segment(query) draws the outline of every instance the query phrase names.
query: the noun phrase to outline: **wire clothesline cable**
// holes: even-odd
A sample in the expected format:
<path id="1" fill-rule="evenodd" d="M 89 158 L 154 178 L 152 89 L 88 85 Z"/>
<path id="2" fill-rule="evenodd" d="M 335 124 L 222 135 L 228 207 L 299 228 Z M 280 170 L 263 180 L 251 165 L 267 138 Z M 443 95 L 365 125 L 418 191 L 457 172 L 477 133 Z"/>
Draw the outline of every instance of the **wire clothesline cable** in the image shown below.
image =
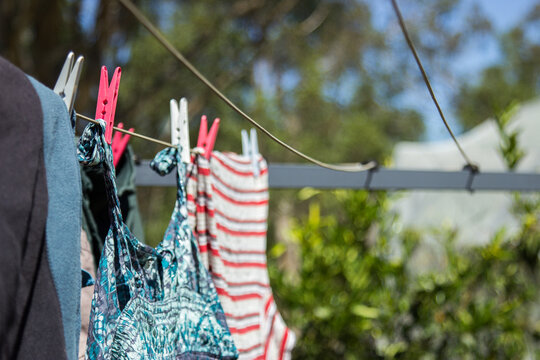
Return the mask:
<path id="1" fill-rule="evenodd" d="M 176 147 L 176 146 L 170 143 L 163 141 L 150 137 L 127 130 L 114 126 L 113 125 L 113 129 L 120 132 L 149 141 L 168 147 Z M 83 120 L 91 122 L 97 124 L 100 122 L 84 115 L 77 113 L 76 112 L 76 117 Z"/>
<path id="2" fill-rule="evenodd" d="M 461 146 L 458 141 L 451 129 L 448 123 L 438 102 L 431 85 L 426 72 L 422 64 L 414 46 L 410 38 L 407 30 L 402 16 L 398 6 L 396 0 L 391 0 L 395 13 L 398 19 L 399 24 L 402 32 L 409 47 L 414 57 L 418 67 L 422 75 L 425 84 L 437 109 L 440 116 L 446 128 L 449 133 L 462 156 L 466 162 L 469 168 L 474 171 L 478 171 L 478 165 L 473 164 Z"/>
<path id="3" fill-rule="evenodd" d="M 360 172 L 374 169 L 377 167 L 377 163 L 373 161 L 363 164 L 358 163 L 350 164 L 328 164 L 311 157 L 301 152 L 278 138 L 244 112 L 226 96 L 211 82 L 175 48 L 130 0 L 118 0 L 173 56 L 185 66 L 201 81 L 231 108 L 267 136 L 280 145 L 300 157 L 319 166 L 333 170 L 349 172 Z"/>

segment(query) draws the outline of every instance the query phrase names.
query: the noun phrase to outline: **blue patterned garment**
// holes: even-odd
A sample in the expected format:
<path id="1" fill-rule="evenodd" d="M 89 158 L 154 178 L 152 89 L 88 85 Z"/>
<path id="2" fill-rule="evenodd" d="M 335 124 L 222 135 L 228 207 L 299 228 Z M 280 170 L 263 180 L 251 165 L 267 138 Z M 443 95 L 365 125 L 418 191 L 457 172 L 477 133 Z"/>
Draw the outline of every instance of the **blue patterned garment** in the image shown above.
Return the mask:
<path id="1" fill-rule="evenodd" d="M 175 359 L 236 359 L 238 354 L 227 326 L 217 293 L 208 273 L 201 261 L 196 242 L 187 222 L 186 196 L 184 187 L 185 165 L 181 162 L 178 148 L 168 148 L 157 154 L 151 165 L 161 176 L 170 173 L 176 166 L 178 184 L 177 199 L 172 217 L 164 238 L 160 245 L 155 249 L 141 243 L 132 235 L 122 219 L 116 187 L 111 147 L 104 140 L 104 125 L 89 124 L 81 137 L 78 148 L 79 162 L 91 166 L 104 166 L 111 225 L 105 243 L 99 265 L 92 304 L 87 345 L 86 359 L 164 360 Z"/>

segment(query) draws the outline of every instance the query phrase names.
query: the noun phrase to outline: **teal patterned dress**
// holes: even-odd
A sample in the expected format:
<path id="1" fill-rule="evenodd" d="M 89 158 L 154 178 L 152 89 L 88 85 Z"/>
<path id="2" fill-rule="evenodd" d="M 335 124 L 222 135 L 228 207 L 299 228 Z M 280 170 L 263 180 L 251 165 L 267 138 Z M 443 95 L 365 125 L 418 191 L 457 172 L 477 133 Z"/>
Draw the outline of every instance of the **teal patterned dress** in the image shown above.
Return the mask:
<path id="1" fill-rule="evenodd" d="M 89 166 L 104 166 L 111 224 L 100 260 L 91 311 L 86 359 L 166 360 L 171 359 L 236 359 L 238 354 L 225 321 L 225 317 L 214 286 L 208 273 L 201 261 L 193 234 L 187 223 L 186 195 L 184 186 L 185 178 L 185 166 L 180 159 L 180 152 L 175 148 L 168 148 L 157 154 L 151 165 L 162 176 L 177 168 L 177 198 L 173 214 L 163 240 L 156 249 L 140 243 L 131 233 L 123 222 L 117 194 L 111 147 L 104 140 L 104 124 L 89 124 L 80 139 L 78 150 L 79 162 Z"/>

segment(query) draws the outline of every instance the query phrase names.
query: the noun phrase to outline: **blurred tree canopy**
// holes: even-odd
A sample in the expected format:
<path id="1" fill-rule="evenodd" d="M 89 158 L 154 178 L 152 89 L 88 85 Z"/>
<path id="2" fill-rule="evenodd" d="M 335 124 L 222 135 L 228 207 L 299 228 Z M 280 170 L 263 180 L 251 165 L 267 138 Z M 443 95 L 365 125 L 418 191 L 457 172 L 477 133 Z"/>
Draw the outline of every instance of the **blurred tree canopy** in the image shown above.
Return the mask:
<path id="1" fill-rule="evenodd" d="M 382 158 L 389 154 L 393 143 L 399 140 L 417 140 L 423 133 L 423 124 L 417 111 L 397 106 L 395 100 L 407 90 L 417 73 L 401 38 L 375 28 L 371 9 L 367 1 L 238 0 L 229 2 L 213 0 L 195 1 L 159 1 L 137 0 L 137 4 L 157 23 L 166 35 L 207 77 L 256 119 L 295 146 L 326 161 L 362 161 Z M 4 0 L 0 9 L 0 53 L 45 84 L 53 85 L 68 49 L 84 55 L 86 62 L 76 106 L 79 111 L 93 115 L 100 64 L 123 66 L 123 74 L 118 105 L 117 118 L 147 135 L 162 137 L 167 134 L 168 99 L 184 96 L 190 100 L 191 130 L 195 132 L 201 113 L 223 118 L 217 148 L 239 150 L 238 130 L 247 124 L 223 104 L 167 53 L 118 2 L 91 0 Z M 419 37 L 418 45 L 431 60 L 444 61 L 446 55 L 460 51 L 468 40 L 463 36 L 485 31 L 485 19 L 480 14 L 457 32 L 448 25 L 460 0 L 444 1 L 408 1 L 404 4 L 415 15 L 420 8 L 422 15 L 411 21 L 411 31 Z M 262 152 L 271 160 L 290 161 L 298 159 L 268 141 L 261 141 Z M 157 149 L 147 144 L 135 143 L 135 148 L 141 156 L 150 157 Z"/>
<path id="2" fill-rule="evenodd" d="M 501 114 L 507 107 L 516 102 L 522 102 L 540 95 L 540 42 L 538 42 L 538 30 L 540 26 L 540 2 L 534 8 L 516 27 L 501 35 L 499 39 L 499 46 L 502 51 L 502 60 L 498 63 L 491 65 L 482 71 L 479 81 L 462 83 L 454 101 L 460 120 L 466 130 L 491 117 L 495 117 Z"/>
<path id="3" fill-rule="evenodd" d="M 395 22 L 391 20 L 385 28 L 375 25 L 373 7 L 368 1 L 294 0 L 238 0 L 227 2 L 215 0 L 154 1 L 136 0 L 136 4 L 157 24 L 178 49 L 224 92 L 261 123 L 293 145 L 328 162 L 380 160 L 389 155 L 393 144 L 400 140 L 418 140 L 423 134 L 422 116 L 414 109 L 400 105 L 400 100 L 414 86 L 420 84 L 420 77 Z M 216 148 L 240 150 L 238 130 L 249 125 L 228 108 L 163 49 L 117 1 L 80 0 L 3 0 L 0 6 L 0 54 L 45 84 L 53 85 L 68 49 L 84 55 L 86 60 L 76 105 L 78 111 L 93 115 L 101 64 L 124 67 L 118 107 L 118 119 L 142 132 L 154 137 L 167 137 L 168 99 L 184 96 L 190 100 L 191 132 L 195 136 L 199 117 L 204 113 L 223 120 Z M 457 87 L 453 100 L 456 115 L 466 130 L 501 111 L 512 102 L 530 99 L 538 94 L 540 86 L 539 44 L 534 38 L 540 17 L 540 4 L 515 27 L 502 35 L 498 35 L 478 6 L 473 6 L 467 18 L 455 25 L 459 7 L 464 7 L 464 0 L 401 0 L 401 4 L 412 36 L 432 77 L 446 79 Z M 483 70 L 478 79 L 460 78 L 452 74 L 452 63 L 478 38 L 496 41 L 502 52 L 501 60 Z M 295 157 L 269 141 L 261 141 L 262 152 L 272 161 L 298 161 Z M 152 156 L 158 148 L 134 141 L 135 150 L 143 157 Z M 426 106 L 431 106 L 426 92 Z"/>

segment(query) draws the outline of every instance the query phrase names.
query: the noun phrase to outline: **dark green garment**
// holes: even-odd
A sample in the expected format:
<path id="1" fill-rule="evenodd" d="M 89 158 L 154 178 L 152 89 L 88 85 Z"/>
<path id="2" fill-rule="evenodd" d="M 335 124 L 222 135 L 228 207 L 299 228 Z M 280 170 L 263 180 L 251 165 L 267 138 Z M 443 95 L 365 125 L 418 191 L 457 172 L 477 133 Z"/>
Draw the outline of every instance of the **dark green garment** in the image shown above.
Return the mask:
<path id="1" fill-rule="evenodd" d="M 98 266 L 105 238 L 110 226 L 107 199 L 104 180 L 103 167 L 85 167 L 81 166 L 81 172 L 83 195 L 83 228 L 86 232 L 88 236 L 96 266 Z M 134 235 L 141 241 L 144 242 L 144 233 L 136 195 L 135 176 L 135 165 L 132 148 L 128 145 L 121 158 L 116 168 L 116 180 L 122 215 L 126 224 Z"/>

